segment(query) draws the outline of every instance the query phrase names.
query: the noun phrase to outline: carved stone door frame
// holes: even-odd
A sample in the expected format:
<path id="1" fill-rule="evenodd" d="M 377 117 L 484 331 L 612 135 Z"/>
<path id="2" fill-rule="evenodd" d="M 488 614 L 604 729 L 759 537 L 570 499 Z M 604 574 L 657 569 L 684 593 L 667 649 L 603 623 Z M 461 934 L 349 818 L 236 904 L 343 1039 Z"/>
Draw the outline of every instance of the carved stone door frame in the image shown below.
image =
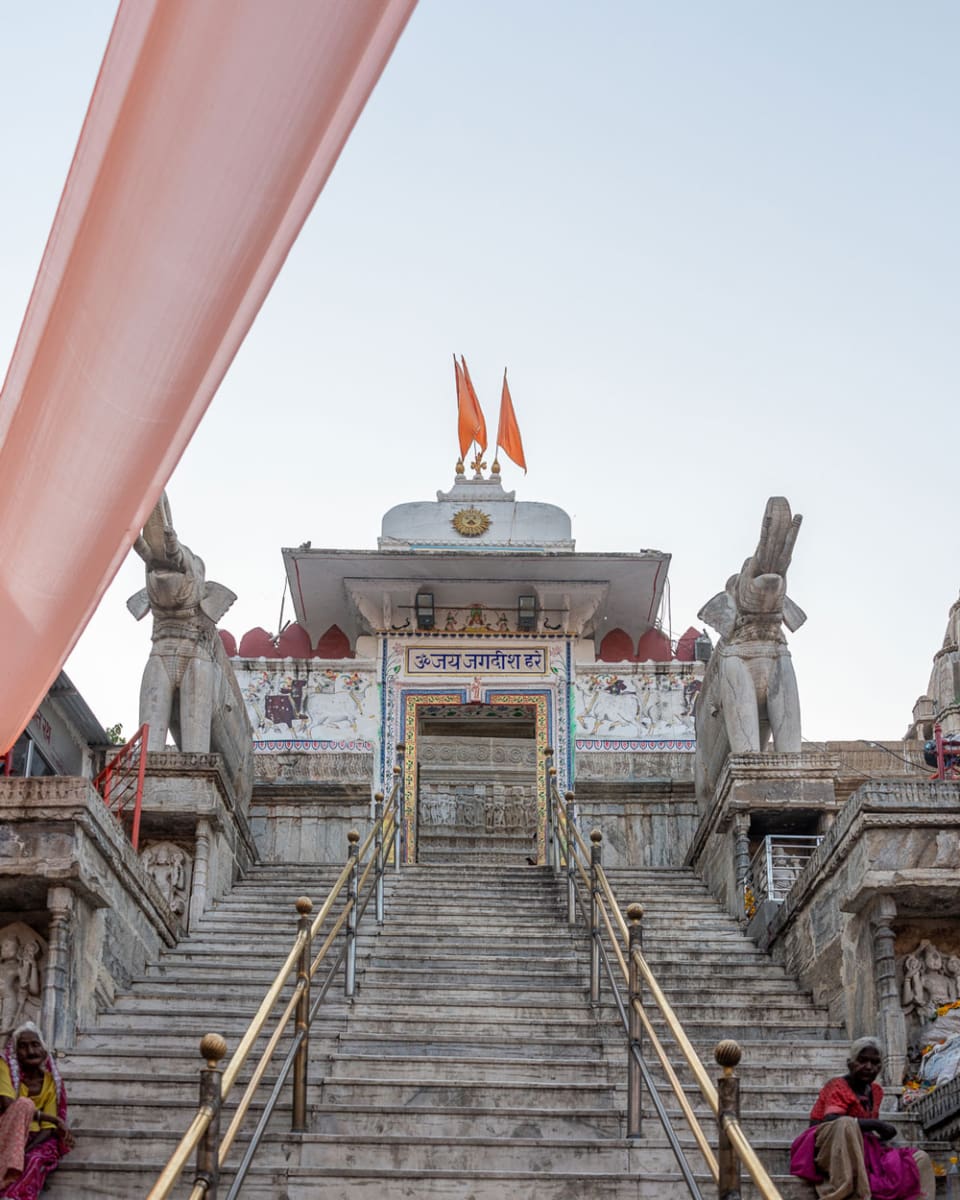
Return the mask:
<path id="1" fill-rule="evenodd" d="M 405 799 L 404 823 L 405 863 L 417 862 L 417 838 L 416 805 L 418 793 L 418 718 L 421 707 L 443 705 L 454 707 L 468 703 L 467 689 L 460 689 L 441 692 L 435 691 L 404 689 L 401 695 L 399 740 L 405 746 L 403 784 Z M 555 716 L 552 710 L 553 693 L 550 689 L 508 690 L 492 686 L 483 689 L 482 704 L 489 706 L 529 707 L 534 721 L 536 756 L 537 855 L 538 863 L 546 862 L 546 826 L 547 766 L 543 752 L 550 744 L 551 732 L 555 724 Z"/>

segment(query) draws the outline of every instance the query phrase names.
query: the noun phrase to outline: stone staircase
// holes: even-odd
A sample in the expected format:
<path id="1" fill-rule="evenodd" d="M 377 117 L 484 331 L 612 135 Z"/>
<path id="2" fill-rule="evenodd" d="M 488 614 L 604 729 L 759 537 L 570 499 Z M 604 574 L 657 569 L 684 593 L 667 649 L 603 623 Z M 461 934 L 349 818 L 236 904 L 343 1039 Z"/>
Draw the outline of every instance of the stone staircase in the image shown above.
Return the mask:
<path id="1" fill-rule="evenodd" d="M 243 1197 L 304 1200 L 428 1197 L 438 1200 L 569 1200 L 580 1197 L 680 1200 L 687 1194 L 652 1109 L 640 1140 L 624 1139 L 626 1048 L 610 1001 L 595 1013 L 588 1004 L 588 943 L 581 925 L 570 932 L 560 903 L 566 891 L 544 868 L 459 865 L 415 866 L 387 876 L 386 924 L 378 933 L 369 908 L 360 930 L 357 996 L 349 1003 L 335 983 L 311 1038 L 310 1134 L 291 1135 L 288 1088 L 243 1189 Z M 336 874 L 335 869 L 260 867 L 204 918 L 199 928 L 149 970 L 63 1058 L 79 1145 L 53 1178 L 52 1197 L 112 1198 L 144 1196 L 195 1111 L 199 1037 L 209 1029 L 222 1032 L 233 1049 L 293 937 L 295 896 L 309 893 L 318 905 Z M 789 978 L 746 939 L 689 871 L 609 872 L 622 904 L 638 898 L 646 905 L 644 951 L 712 1073 L 712 1049 L 719 1037 L 736 1037 L 743 1047 L 743 1125 L 789 1199 L 813 1196 L 801 1182 L 784 1177 L 787 1147 L 804 1122 L 821 1080 L 843 1068 L 845 1041 Z M 717 1194 L 678 1119 L 675 1124 L 708 1197 Z M 713 1138 L 713 1124 L 691 1086 L 688 1093 Z M 678 1106 L 664 1090 L 666 1108 L 679 1119 Z"/>

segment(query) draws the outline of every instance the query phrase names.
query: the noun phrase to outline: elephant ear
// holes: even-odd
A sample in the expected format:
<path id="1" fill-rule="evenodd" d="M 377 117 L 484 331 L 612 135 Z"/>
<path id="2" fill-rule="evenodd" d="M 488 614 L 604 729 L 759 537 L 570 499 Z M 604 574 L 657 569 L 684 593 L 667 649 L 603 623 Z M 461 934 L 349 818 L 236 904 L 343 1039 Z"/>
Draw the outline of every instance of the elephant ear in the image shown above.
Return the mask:
<path id="1" fill-rule="evenodd" d="M 705 622 L 718 632 L 723 637 L 728 637 L 733 633 L 736 617 L 736 605 L 729 592 L 724 591 L 714 596 L 698 613 L 698 619 Z"/>
<path id="2" fill-rule="evenodd" d="M 794 632 L 802 626 L 807 620 L 807 615 L 800 607 L 787 596 L 785 596 L 783 607 L 783 619 L 784 623 L 791 632 Z"/>
<path id="3" fill-rule="evenodd" d="M 138 621 L 142 619 L 150 610 L 150 606 L 147 589 L 143 588 L 128 599 L 126 603 L 129 610 Z"/>
<path id="4" fill-rule="evenodd" d="M 204 590 L 204 594 L 200 604 L 202 611 L 216 623 L 227 611 L 236 600 L 238 596 L 225 586 L 215 582 L 206 582 Z"/>

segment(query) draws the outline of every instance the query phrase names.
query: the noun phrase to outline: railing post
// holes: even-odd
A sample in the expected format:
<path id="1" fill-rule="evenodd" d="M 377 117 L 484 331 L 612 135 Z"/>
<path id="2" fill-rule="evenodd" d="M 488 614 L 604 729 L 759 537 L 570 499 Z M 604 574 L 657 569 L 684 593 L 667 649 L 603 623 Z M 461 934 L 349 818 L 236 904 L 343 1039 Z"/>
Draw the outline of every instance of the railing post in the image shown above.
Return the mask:
<path id="1" fill-rule="evenodd" d="M 295 1057 L 293 1069 L 293 1101 L 292 1132 L 307 1133 L 307 1099 L 309 1047 L 310 980 L 311 954 L 311 923 L 310 916 L 313 906 L 309 897 L 303 896 L 296 900 L 296 909 L 300 916 L 298 924 L 298 935 L 304 935 L 298 966 L 298 984 L 303 984 L 296 1010 L 295 1025 L 297 1034 L 301 1036 L 301 1041 Z"/>
<path id="2" fill-rule="evenodd" d="M 565 795 L 566 804 L 565 809 L 566 816 L 567 856 L 566 870 L 567 876 L 567 916 L 568 926 L 574 926 L 576 922 L 576 896 L 574 851 L 575 839 L 573 834 L 575 806 L 573 791 L 568 791 Z"/>
<path id="3" fill-rule="evenodd" d="M 543 751 L 545 763 L 546 787 L 546 863 L 552 866 L 554 862 L 553 848 L 554 844 L 553 790 L 555 775 L 555 769 L 552 765 L 552 759 L 554 751 L 552 746 L 546 746 Z"/>
<path id="4" fill-rule="evenodd" d="M 201 1109 L 208 1108 L 212 1113 L 211 1119 L 197 1147 L 195 1186 L 201 1183 L 205 1185 L 205 1197 L 209 1200 L 216 1200 L 219 1180 L 219 1161 L 221 1090 L 222 1075 L 219 1065 L 227 1050 L 226 1042 L 220 1034 L 209 1033 L 200 1040 L 200 1053 L 206 1064 L 200 1071 L 199 1103 Z"/>
<path id="5" fill-rule="evenodd" d="M 591 946 L 590 991 L 590 1004 L 596 1008 L 600 1004 L 600 970 L 601 964 L 600 925 L 601 921 L 600 904 L 600 894 L 601 890 L 598 870 L 602 864 L 602 832 L 598 828 L 591 831 L 591 920 L 590 924 Z"/>
<path id="6" fill-rule="evenodd" d="M 644 910 L 638 902 L 627 906 L 626 914 L 630 923 L 628 947 L 629 955 L 629 1021 L 627 1138 L 640 1137 L 642 1130 L 642 1076 L 637 1056 L 642 1054 L 642 1023 L 636 1006 L 642 1004 L 642 982 L 634 951 L 642 951 L 642 935 L 641 922 Z"/>
<path id="7" fill-rule="evenodd" d="M 394 848 L 395 870 L 399 871 L 405 853 L 406 837 L 405 802 L 404 774 L 405 752 L 406 748 L 405 743 L 400 742 L 396 744 L 396 752 L 398 760 L 394 767 L 394 775 L 398 782 L 397 799 L 397 810 Z"/>
<path id="8" fill-rule="evenodd" d="M 773 867 L 773 840 L 771 835 L 767 835 L 764 840 L 766 859 L 767 888 L 766 895 L 766 899 L 772 899 L 774 894 Z"/>
<path id="9" fill-rule="evenodd" d="M 715 1048 L 715 1060 L 724 1070 L 717 1082 L 718 1096 L 718 1164 L 719 1168 L 718 1189 L 719 1200 L 739 1200 L 741 1193 L 741 1177 L 740 1162 L 726 1131 L 726 1121 L 731 1118 L 739 1121 L 740 1111 L 739 1082 L 735 1069 L 741 1058 L 741 1049 L 735 1040 L 723 1040 Z"/>
<path id="10" fill-rule="evenodd" d="M 750 873 L 749 834 L 750 813 L 737 812 L 734 817 L 733 825 L 735 840 L 735 849 L 734 854 L 739 908 L 741 917 L 747 919 L 745 900 L 747 886 L 750 882 Z"/>
<path id="11" fill-rule="evenodd" d="M 140 742 L 134 814 L 131 835 L 131 841 L 134 851 L 139 852 L 139 839 L 142 810 L 142 799 L 144 786 L 148 739 L 149 733 L 149 724 L 145 723 L 141 727 L 139 731 Z"/>
<path id="12" fill-rule="evenodd" d="M 349 856 L 352 866 L 348 879 L 348 902 L 350 902 L 350 910 L 348 914 L 346 935 L 347 941 L 345 968 L 345 995 L 349 998 L 354 995 L 356 979 L 356 954 L 358 891 L 358 846 L 360 835 L 356 830 L 350 830 L 347 835 L 349 844 Z"/>
<path id="13" fill-rule="evenodd" d="M 376 890 L 375 902 L 376 912 L 376 921 L 378 926 L 382 926 L 384 919 L 383 850 L 383 831 L 382 827 L 384 803 L 384 797 L 382 792 L 376 792 L 375 796 L 374 815 L 375 822 Z"/>
<path id="14" fill-rule="evenodd" d="M 550 836 L 550 844 L 548 851 L 547 861 L 555 874 L 559 873 L 561 861 L 561 857 L 557 809 L 558 790 L 557 785 L 557 770 L 555 766 L 550 766 L 548 770 L 548 803 L 547 807 Z"/>

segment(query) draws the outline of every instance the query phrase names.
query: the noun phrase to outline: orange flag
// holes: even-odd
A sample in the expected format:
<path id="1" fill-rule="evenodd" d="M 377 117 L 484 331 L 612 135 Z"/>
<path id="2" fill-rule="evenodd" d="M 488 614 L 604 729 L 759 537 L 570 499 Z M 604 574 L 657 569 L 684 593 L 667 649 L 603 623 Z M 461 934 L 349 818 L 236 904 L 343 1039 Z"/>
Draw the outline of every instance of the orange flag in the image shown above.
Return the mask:
<path id="1" fill-rule="evenodd" d="M 476 441 L 481 455 L 487 447 L 487 437 L 485 420 L 463 356 L 458 363 L 454 355 L 458 405 L 458 428 L 461 459 L 465 459 L 471 443 Z"/>
<path id="2" fill-rule="evenodd" d="M 520 432 L 517 423 L 510 393 L 505 369 L 504 373 L 498 431 L 497 438 L 497 444 L 514 463 L 522 468 L 526 474 L 527 469 Z"/>

